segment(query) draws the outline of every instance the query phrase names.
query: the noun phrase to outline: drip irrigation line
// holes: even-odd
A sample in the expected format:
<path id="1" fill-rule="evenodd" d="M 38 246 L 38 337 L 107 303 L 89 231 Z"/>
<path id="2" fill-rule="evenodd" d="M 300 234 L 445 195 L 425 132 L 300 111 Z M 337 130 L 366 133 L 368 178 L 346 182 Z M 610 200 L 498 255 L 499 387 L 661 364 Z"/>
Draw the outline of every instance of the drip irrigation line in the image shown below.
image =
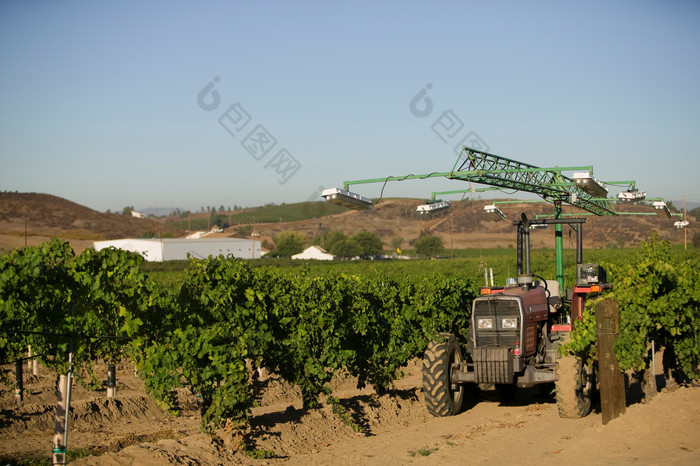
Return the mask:
<path id="1" fill-rule="evenodd" d="M 49 353 L 44 353 L 42 354 L 34 355 L 29 357 L 25 357 L 16 359 L 12 361 L 4 362 L 0 362 L 0 365 L 8 365 L 13 364 L 17 362 L 24 361 L 26 361 L 38 358 L 47 354 Z"/>
<path id="2" fill-rule="evenodd" d="M 47 332 L 33 331 L 10 329 L 1 329 L 0 332 L 5 333 L 10 333 L 24 335 L 33 335 L 46 336 L 70 338 L 96 339 L 109 340 L 124 340 L 129 341 L 134 339 L 131 337 L 126 337 L 110 335 L 96 335 L 63 333 L 55 333 Z"/>

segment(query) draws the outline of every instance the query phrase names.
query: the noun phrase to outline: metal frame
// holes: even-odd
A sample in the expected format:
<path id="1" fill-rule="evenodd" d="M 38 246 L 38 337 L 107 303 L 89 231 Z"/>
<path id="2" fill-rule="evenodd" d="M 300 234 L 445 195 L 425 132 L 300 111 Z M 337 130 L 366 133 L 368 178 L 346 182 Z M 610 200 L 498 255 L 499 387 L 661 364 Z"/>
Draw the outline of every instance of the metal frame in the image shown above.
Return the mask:
<path id="1" fill-rule="evenodd" d="M 449 172 L 434 172 L 426 174 L 413 174 L 360 180 L 344 181 L 344 189 L 348 191 L 351 185 L 423 179 L 440 177 L 487 185 L 490 187 L 435 192 L 431 195 L 434 200 L 437 194 L 455 194 L 469 192 L 480 192 L 497 189 L 510 189 L 537 194 L 543 200 L 538 202 L 551 202 L 554 206 L 555 246 L 556 268 L 556 279 L 564 290 L 563 261 L 563 224 L 567 221 L 555 222 L 569 216 L 561 211 L 563 202 L 587 212 L 576 215 L 626 215 L 643 214 L 617 212 L 614 208 L 617 198 L 596 197 L 578 187 L 574 180 L 561 173 L 586 170 L 592 179 L 593 167 L 589 166 L 543 168 L 463 146 L 458 158 Z M 636 190 L 636 182 L 631 180 L 621 181 L 599 182 L 603 184 L 627 186 L 629 191 Z M 509 202 L 534 202 L 532 201 L 495 201 L 504 203 Z M 650 202 L 655 199 L 645 199 Z"/>
<path id="2" fill-rule="evenodd" d="M 599 200 L 577 187 L 572 179 L 561 174 L 565 171 L 585 170 L 592 172 L 593 166 L 562 167 L 543 168 L 465 147 L 460 154 L 451 171 L 416 175 L 392 176 L 381 178 L 345 181 L 343 189 L 348 190 L 351 185 L 374 183 L 386 183 L 390 181 L 400 181 L 441 177 L 488 185 L 506 189 L 513 189 L 537 194 L 549 202 L 561 201 L 598 215 L 617 215 L 612 206 L 612 199 Z"/>

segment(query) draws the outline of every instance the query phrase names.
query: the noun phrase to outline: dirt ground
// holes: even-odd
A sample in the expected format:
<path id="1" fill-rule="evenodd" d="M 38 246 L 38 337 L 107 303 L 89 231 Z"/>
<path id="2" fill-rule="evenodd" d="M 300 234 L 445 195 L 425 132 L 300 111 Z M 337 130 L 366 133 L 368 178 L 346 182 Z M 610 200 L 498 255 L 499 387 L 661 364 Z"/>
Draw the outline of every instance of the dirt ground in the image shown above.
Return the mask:
<path id="1" fill-rule="evenodd" d="M 173 417 L 159 409 L 145 394 L 142 383 L 128 366 L 118 367 L 118 388 L 116 400 L 107 400 L 105 390 L 88 391 L 76 383 L 71 404 L 69 450 L 79 449 L 91 455 L 72 461 L 82 465 L 251 464 L 382 464 L 552 464 L 700 464 L 700 385 L 696 384 L 672 390 L 664 389 L 648 403 L 639 403 L 638 391 L 630 384 L 627 413 L 603 426 L 599 405 L 589 417 L 573 420 L 559 418 L 553 396 L 542 396 L 537 388 L 519 390 L 514 401 L 506 403 L 491 391 L 481 391 L 459 416 L 435 419 L 427 413 L 422 401 L 420 364 L 416 361 L 407 368 L 391 394 L 377 396 L 371 389 L 357 390 L 353 378 L 339 377 L 333 383 L 334 396 L 338 396 L 361 432 L 357 433 L 327 407 L 303 412 L 299 392 L 274 376 L 266 377 L 261 406 L 253 409 L 252 428 L 248 440 L 256 449 L 269 451 L 274 457 L 258 460 L 234 450 L 230 443 L 218 444 L 200 432 L 195 398 L 185 390 L 179 392 L 183 412 L 180 417 Z M 48 369 L 40 368 L 39 376 L 25 375 L 26 401 L 19 411 L 13 411 L 13 390 L 7 386 L 0 386 L 0 463 L 7 464 L 21 459 L 50 457 L 55 405 L 55 376 Z"/>

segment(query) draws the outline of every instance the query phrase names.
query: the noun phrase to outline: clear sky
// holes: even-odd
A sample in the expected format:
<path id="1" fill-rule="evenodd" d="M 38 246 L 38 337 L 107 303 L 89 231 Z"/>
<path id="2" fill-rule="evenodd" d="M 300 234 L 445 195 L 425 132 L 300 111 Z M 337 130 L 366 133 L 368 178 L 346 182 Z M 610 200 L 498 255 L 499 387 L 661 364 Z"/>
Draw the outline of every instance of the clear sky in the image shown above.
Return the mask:
<path id="1" fill-rule="evenodd" d="M 342 187 L 342 181 L 449 170 L 457 157 L 452 149 L 463 140 L 496 154 L 543 167 L 592 165 L 599 180 L 633 180 L 651 196 L 700 202 L 700 2 L 666 1 L 323 2 L 228 1 L 224 2 L 50 1 L 0 0 L 0 190 L 51 193 L 99 210 L 156 207 L 247 206 L 318 199 L 321 187 Z M 463 182 L 444 180 L 389 183 L 383 195 L 428 198 L 431 191 L 466 188 Z M 382 185 L 363 185 L 354 189 L 369 198 L 378 196 Z"/>

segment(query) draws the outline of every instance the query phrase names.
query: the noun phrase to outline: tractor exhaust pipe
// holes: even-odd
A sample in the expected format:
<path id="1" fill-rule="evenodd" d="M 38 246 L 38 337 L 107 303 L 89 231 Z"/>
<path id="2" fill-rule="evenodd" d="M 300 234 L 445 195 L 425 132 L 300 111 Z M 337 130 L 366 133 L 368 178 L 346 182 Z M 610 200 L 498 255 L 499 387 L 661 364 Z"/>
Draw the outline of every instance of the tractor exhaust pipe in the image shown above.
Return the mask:
<path id="1" fill-rule="evenodd" d="M 530 224 L 524 212 L 521 216 L 521 220 L 518 225 L 518 242 L 519 250 L 518 254 L 520 263 L 518 269 L 518 284 L 524 288 L 528 289 L 531 287 L 533 279 L 531 271 L 530 250 L 530 241 L 529 230 Z M 523 261 L 524 259 L 525 272 L 522 271 Z"/>

